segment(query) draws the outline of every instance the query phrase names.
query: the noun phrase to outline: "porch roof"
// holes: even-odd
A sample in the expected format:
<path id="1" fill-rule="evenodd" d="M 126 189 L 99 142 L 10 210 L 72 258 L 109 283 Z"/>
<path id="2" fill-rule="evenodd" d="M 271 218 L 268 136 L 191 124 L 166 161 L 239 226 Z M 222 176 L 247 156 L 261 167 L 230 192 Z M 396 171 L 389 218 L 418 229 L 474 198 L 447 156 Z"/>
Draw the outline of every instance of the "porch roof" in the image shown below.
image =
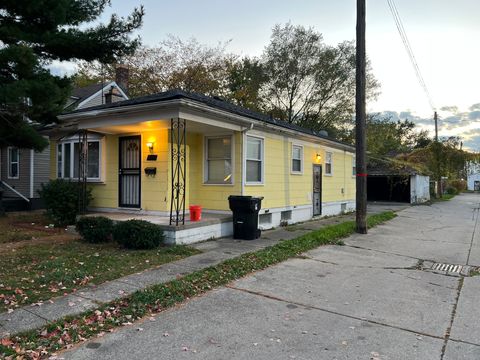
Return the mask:
<path id="1" fill-rule="evenodd" d="M 220 110 L 247 118 L 259 121 L 265 124 L 271 125 L 289 130 L 293 132 L 297 132 L 309 135 L 336 144 L 353 151 L 354 147 L 349 144 L 334 139 L 319 132 L 292 124 L 261 113 L 256 112 L 229 102 L 217 97 L 211 97 L 196 93 L 187 92 L 180 90 L 170 90 L 170 91 L 144 96 L 128 100 L 81 109 L 62 114 L 59 118 L 75 118 L 77 113 L 80 117 L 88 112 L 101 111 L 106 113 L 120 109 L 125 110 L 140 105 L 168 102 L 174 100 L 187 100 L 202 104 L 214 109 Z"/>

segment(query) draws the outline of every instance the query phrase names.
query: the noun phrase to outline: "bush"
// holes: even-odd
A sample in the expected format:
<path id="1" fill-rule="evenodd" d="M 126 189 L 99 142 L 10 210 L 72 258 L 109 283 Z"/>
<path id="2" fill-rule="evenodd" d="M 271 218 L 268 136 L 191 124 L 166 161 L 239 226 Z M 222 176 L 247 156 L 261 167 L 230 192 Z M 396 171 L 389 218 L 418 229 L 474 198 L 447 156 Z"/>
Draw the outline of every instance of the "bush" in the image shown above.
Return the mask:
<path id="1" fill-rule="evenodd" d="M 112 220 L 101 216 L 96 217 L 83 217 L 78 220 L 76 224 L 76 229 L 81 236 L 82 236 L 84 240 L 90 243 L 99 243 L 111 241 L 114 227 L 114 224 Z"/>
<path id="2" fill-rule="evenodd" d="M 456 195 L 458 194 L 458 190 L 454 187 L 453 186 L 449 186 L 445 189 L 445 193 L 451 195 Z"/>
<path id="3" fill-rule="evenodd" d="M 152 249 L 158 247 L 163 241 L 164 237 L 162 229 L 159 226 L 143 220 L 129 220 L 120 222 L 115 225 L 113 235 L 115 241 L 127 248 L 132 249 Z"/>
<path id="4" fill-rule="evenodd" d="M 453 180 L 449 182 L 449 187 L 454 187 L 457 191 L 457 193 L 459 193 L 467 189 L 467 184 L 465 180 Z"/>
<path id="5" fill-rule="evenodd" d="M 42 184 L 39 193 L 45 204 L 47 215 L 56 225 L 63 226 L 73 224 L 75 224 L 76 218 L 78 214 L 79 196 L 79 183 L 72 181 L 62 179 L 50 180 L 47 184 Z M 91 190 L 87 188 L 87 198 L 86 204 L 87 206 L 91 199 Z"/>

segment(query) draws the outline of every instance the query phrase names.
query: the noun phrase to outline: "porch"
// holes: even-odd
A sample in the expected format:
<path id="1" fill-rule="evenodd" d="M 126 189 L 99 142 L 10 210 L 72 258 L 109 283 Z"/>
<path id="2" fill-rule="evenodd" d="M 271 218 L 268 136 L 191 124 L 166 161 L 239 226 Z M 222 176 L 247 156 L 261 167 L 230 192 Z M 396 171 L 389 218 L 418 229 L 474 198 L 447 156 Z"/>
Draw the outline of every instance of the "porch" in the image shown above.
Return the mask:
<path id="1" fill-rule="evenodd" d="M 233 235 L 233 229 L 232 216 L 227 214 L 222 214 L 202 213 L 202 218 L 198 221 L 191 221 L 187 215 L 185 219 L 185 224 L 178 225 L 170 225 L 170 217 L 166 216 L 142 214 L 138 214 L 127 212 L 92 212 L 85 213 L 85 216 L 104 216 L 116 222 L 131 220 L 144 220 L 158 225 L 163 229 L 166 244 L 190 244 L 213 239 L 227 237 Z"/>

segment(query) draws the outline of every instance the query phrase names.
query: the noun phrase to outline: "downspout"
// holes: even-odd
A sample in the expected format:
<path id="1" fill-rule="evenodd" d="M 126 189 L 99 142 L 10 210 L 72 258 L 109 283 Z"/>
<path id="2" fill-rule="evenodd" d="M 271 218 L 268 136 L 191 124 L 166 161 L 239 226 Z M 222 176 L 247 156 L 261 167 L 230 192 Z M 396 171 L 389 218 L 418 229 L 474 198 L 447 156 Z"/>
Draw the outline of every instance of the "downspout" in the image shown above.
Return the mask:
<path id="1" fill-rule="evenodd" d="M 246 155 L 245 138 L 245 134 L 249 131 L 253 129 L 254 125 L 253 123 L 250 123 L 250 126 L 241 131 L 242 136 L 241 157 L 241 195 L 243 196 L 245 193 L 245 187 L 246 161 Z"/>

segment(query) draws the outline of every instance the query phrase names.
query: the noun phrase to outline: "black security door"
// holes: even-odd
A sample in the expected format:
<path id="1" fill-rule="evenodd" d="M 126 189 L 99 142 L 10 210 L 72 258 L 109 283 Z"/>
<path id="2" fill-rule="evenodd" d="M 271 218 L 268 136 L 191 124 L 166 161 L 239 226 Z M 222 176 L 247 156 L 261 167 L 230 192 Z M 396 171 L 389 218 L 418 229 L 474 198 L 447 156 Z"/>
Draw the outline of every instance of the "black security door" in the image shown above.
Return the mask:
<path id="1" fill-rule="evenodd" d="M 320 165 L 313 165 L 313 214 L 314 216 L 321 215 L 322 211 L 322 206 L 321 202 L 322 194 L 322 166 Z"/>
<path id="2" fill-rule="evenodd" d="M 141 140 L 140 136 L 131 136 L 127 137 L 119 137 L 119 207 L 140 208 L 141 203 L 140 199 L 141 183 Z"/>

